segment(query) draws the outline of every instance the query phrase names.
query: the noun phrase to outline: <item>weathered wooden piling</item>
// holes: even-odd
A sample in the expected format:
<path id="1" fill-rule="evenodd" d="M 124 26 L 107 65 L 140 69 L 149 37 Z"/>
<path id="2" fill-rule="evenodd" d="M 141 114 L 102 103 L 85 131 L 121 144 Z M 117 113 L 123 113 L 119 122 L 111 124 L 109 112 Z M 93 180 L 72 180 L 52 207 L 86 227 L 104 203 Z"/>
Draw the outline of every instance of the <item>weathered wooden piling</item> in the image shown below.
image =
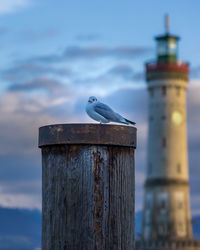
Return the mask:
<path id="1" fill-rule="evenodd" d="M 42 224 L 42 250 L 130 250 L 134 249 L 134 150 L 136 147 L 136 128 L 128 126 L 114 125 L 90 124 L 61 124 L 41 127 L 39 130 L 39 146 L 42 150 L 42 209 L 43 213 Z"/>

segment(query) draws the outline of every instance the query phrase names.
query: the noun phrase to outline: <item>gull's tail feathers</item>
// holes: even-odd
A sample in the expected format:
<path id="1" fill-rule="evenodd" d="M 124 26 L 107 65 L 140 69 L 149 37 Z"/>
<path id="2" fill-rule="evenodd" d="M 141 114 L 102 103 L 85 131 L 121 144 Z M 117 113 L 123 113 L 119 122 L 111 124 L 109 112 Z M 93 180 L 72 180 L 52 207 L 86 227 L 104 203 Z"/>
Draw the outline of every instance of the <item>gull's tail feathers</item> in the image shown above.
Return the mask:
<path id="1" fill-rule="evenodd" d="M 124 118 L 127 123 L 129 124 L 136 125 L 136 123 Z"/>

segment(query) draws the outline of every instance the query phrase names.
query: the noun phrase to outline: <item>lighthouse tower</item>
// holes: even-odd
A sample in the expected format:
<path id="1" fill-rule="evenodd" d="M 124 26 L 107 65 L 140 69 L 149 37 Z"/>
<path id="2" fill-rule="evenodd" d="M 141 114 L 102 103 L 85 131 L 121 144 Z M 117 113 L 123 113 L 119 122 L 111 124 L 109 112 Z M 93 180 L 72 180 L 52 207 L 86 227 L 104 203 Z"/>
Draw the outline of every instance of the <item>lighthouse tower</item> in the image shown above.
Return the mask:
<path id="1" fill-rule="evenodd" d="M 186 94 L 187 90 L 189 65 L 185 62 L 178 61 L 178 45 L 179 37 L 169 34 L 169 20 L 166 16 L 166 34 L 155 37 L 157 44 L 157 57 L 155 61 L 146 64 L 146 75 L 149 97 L 149 113 L 148 146 L 147 169 L 147 176 L 145 184 L 144 210 L 143 214 L 142 237 L 145 240 L 180 239 L 192 239 L 192 234 L 189 193 L 188 170 L 187 135 L 186 128 Z"/>

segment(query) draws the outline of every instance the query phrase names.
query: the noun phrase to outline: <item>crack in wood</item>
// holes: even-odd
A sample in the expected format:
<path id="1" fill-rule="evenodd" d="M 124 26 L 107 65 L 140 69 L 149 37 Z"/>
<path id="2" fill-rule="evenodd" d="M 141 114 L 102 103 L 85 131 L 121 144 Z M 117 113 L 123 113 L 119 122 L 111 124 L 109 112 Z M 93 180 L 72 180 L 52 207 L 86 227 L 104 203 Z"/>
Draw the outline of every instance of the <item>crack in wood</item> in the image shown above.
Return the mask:
<path id="1" fill-rule="evenodd" d="M 103 158 L 101 158 L 101 154 L 98 150 L 97 152 L 93 152 L 94 164 L 93 163 L 94 182 L 94 224 L 95 244 L 95 250 L 102 250 L 103 248 L 103 234 L 102 229 L 103 211 L 103 196 L 102 192 L 103 192 L 102 172 L 101 164 L 103 164 Z"/>

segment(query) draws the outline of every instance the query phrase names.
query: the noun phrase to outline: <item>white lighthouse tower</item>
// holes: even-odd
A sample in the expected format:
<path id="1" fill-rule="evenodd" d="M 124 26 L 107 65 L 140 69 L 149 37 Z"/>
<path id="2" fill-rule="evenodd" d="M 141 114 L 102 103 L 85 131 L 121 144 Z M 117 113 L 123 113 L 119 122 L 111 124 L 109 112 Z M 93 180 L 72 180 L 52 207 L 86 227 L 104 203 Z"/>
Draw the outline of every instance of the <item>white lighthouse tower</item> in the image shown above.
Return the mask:
<path id="1" fill-rule="evenodd" d="M 167 17 L 166 24 L 166 34 L 156 37 L 157 45 L 157 58 L 155 62 L 146 64 L 146 76 L 149 94 L 149 120 L 148 143 L 147 177 L 145 185 L 145 200 L 143 222 L 143 229 L 142 234 L 144 239 L 173 238 L 192 238 L 189 193 L 188 170 L 187 136 L 186 129 L 186 96 L 188 81 L 188 74 L 189 68 L 188 63 L 177 61 L 177 44 L 179 37 L 169 34 L 168 29 L 169 26 Z"/>
<path id="2" fill-rule="evenodd" d="M 190 208 L 189 189 L 187 140 L 186 123 L 186 94 L 187 90 L 189 65 L 187 63 L 178 61 L 177 56 L 178 52 L 177 50 L 179 37 L 169 34 L 169 21 L 167 16 L 166 21 L 166 34 L 155 37 L 157 44 L 157 57 L 155 62 L 146 64 L 146 77 L 149 95 L 149 119 L 148 142 L 147 177 L 145 184 L 145 197 L 142 232 L 142 236 L 144 240 L 173 239 L 192 239 L 192 234 Z"/>

